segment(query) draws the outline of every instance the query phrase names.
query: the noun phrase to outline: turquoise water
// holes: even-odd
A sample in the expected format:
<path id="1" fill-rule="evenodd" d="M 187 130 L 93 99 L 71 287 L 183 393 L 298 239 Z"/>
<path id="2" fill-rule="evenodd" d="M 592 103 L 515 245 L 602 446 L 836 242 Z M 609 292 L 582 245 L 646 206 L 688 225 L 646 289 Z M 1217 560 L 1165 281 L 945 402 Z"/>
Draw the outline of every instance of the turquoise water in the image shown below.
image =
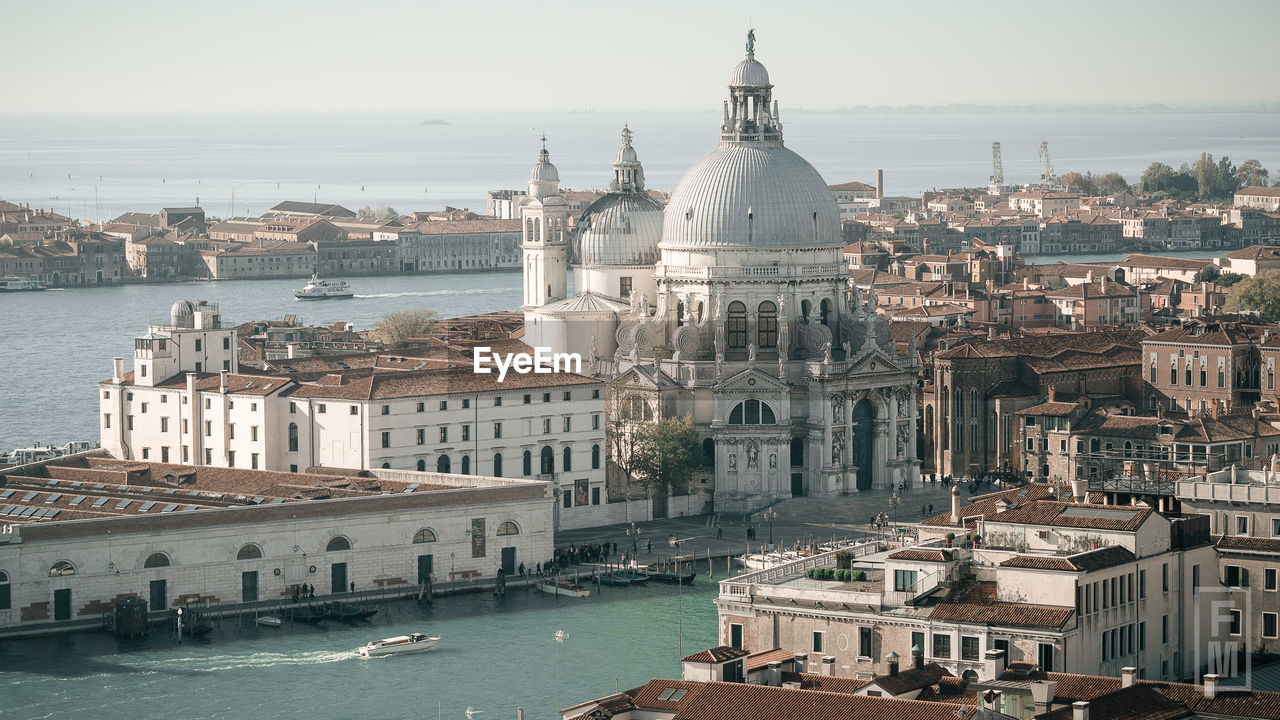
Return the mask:
<path id="1" fill-rule="evenodd" d="M 40 639 L 0 641 L 0 719 L 29 720 L 38 718 L 157 719 L 271 717 L 322 720 L 345 718 L 462 718 L 468 706 L 486 713 L 479 720 L 512 720 L 521 706 L 530 720 L 554 718 L 557 667 L 560 707 L 642 684 L 654 677 L 679 677 L 681 616 L 686 655 L 716 644 L 715 584 L 703 576 L 692 587 L 605 588 L 582 600 L 519 590 L 500 600 L 484 593 L 437 599 L 432 607 L 402 601 L 384 607 L 373 623 L 359 626 L 261 628 L 244 619 L 228 620 L 206 641 L 175 642 L 167 635 L 126 642 L 101 633 L 79 633 Z M 440 645 L 428 652 L 370 659 L 357 659 L 353 649 L 367 641 L 416 631 L 441 635 Z M 562 629 L 570 636 L 558 649 L 553 635 Z"/>

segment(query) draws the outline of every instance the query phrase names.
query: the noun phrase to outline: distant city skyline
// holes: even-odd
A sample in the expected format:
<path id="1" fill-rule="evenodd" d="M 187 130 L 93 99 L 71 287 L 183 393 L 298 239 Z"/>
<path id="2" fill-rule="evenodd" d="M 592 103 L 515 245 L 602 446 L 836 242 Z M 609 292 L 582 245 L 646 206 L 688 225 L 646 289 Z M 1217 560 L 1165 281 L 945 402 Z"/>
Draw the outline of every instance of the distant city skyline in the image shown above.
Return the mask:
<path id="1" fill-rule="evenodd" d="M 729 4 L 657 2 L 639 6 L 558 1 L 472 4 L 391 0 L 355 6 L 330 0 L 256 4 L 237 0 L 206 7 L 124 0 L 116 3 L 21 3 L 5 12 L 11 27 L 43 30 L 13 34 L 6 49 L 5 74 L 20 87 L 0 113 L 313 112 L 400 112 L 424 114 L 585 110 L 610 111 L 708 111 L 709 98 L 719 98 L 750 27 L 756 27 L 758 58 L 768 66 L 783 108 L 820 110 L 859 106 L 1088 104 L 1193 106 L 1274 103 L 1280 96 L 1258 63 L 1280 18 L 1280 3 L 1250 0 L 1211 4 L 1202 2 L 1126 3 L 1084 0 L 1066 6 L 1003 2 L 964 4 L 931 1 L 897 5 L 821 2 L 785 6 L 751 0 Z"/>

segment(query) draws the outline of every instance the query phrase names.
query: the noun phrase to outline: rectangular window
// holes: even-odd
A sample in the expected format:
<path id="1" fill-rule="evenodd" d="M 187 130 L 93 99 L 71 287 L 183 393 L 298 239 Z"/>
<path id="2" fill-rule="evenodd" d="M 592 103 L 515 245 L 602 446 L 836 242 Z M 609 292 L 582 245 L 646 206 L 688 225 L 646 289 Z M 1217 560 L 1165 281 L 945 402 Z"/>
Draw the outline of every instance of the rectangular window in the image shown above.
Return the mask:
<path id="1" fill-rule="evenodd" d="M 523 404 L 527 404 L 526 405 L 531 403 L 531 394 L 524 394 L 523 397 Z"/>
<path id="2" fill-rule="evenodd" d="M 198 338 L 195 341 L 195 345 L 194 349 L 198 352 L 202 350 L 202 340 Z"/>
<path id="3" fill-rule="evenodd" d="M 1277 622 L 1280 617 L 1277 613 L 1271 612 L 1264 612 L 1262 615 L 1263 624 L 1262 635 L 1265 638 L 1277 638 L 1278 633 Z"/>
<path id="4" fill-rule="evenodd" d="M 812 652 L 817 653 L 822 653 L 824 644 L 824 633 L 820 631 L 814 631 L 812 634 Z"/>
<path id="5" fill-rule="evenodd" d="M 258 434 L 259 427 L 255 425 L 256 426 L 251 426 L 251 441 L 258 441 L 259 432 Z"/>
<path id="6" fill-rule="evenodd" d="M 551 418 L 543 418 L 543 434 L 551 434 Z"/>
<path id="7" fill-rule="evenodd" d="M 859 641 L 858 656 L 867 658 L 872 657 L 873 647 L 873 633 L 871 627 L 863 626 L 858 627 Z"/>
<path id="8" fill-rule="evenodd" d="M 567 416 L 563 418 L 563 432 L 571 432 L 571 417 Z"/>
<path id="9" fill-rule="evenodd" d="M 391 435 L 389 431 L 382 431 L 381 436 L 381 448 L 389 448 L 391 444 L 390 435 Z"/>
<path id="10" fill-rule="evenodd" d="M 425 444 L 425 429 L 420 428 L 416 430 L 416 441 L 419 446 Z"/>
<path id="11" fill-rule="evenodd" d="M 349 414 L 354 416 L 359 414 L 359 409 L 357 405 L 353 405 L 349 407 Z"/>
<path id="12" fill-rule="evenodd" d="M 1264 571 L 1264 590 L 1269 591 L 1277 591 L 1277 572 L 1276 568 L 1266 568 Z"/>
<path id="13" fill-rule="evenodd" d="M 390 409 L 389 405 L 381 405 L 381 415 L 390 415 Z M 353 410 L 355 409 L 353 406 Z"/>
<path id="14" fill-rule="evenodd" d="M 1101 634 L 1101 640 L 1102 652 L 1101 657 L 1104 662 L 1111 660 L 1110 631 L 1103 631 Z"/>
<path id="15" fill-rule="evenodd" d="M 600 414 L 592 414 L 592 429 L 597 431 L 600 427 Z"/>
<path id="16" fill-rule="evenodd" d="M 259 463 L 259 453 L 251 453 L 251 469 L 258 469 Z"/>
<path id="17" fill-rule="evenodd" d="M 204 452 L 204 464 L 208 465 L 212 464 L 212 449 L 206 448 Z"/>
<path id="18" fill-rule="evenodd" d="M 169 418 L 163 416 L 160 420 L 160 430 L 163 434 L 163 432 L 168 432 L 168 422 Z"/>
<path id="19" fill-rule="evenodd" d="M 591 500 L 592 505 L 600 505 L 600 488 L 595 487 L 591 489 L 592 502 Z"/>
<path id="20" fill-rule="evenodd" d="M 549 393 L 543 393 L 542 400 L 543 403 L 547 403 L 551 402 L 551 393 L 547 392 Z"/>
<path id="21" fill-rule="evenodd" d="M 1166 594 L 1169 590 L 1169 567 L 1168 563 L 1163 563 L 1161 570 L 1162 592 Z"/>
<path id="22" fill-rule="evenodd" d="M 129 415 L 126 418 L 126 429 L 132 431 L 134 425 L 133 421 L 135 416 Z"/>
<path id="23" fill-rule="evenodd" d="M 326 405 L 324 404 L 319 404 L 317 407 L 317 413 L 322 414 L 326 413 Z"/>
<path id="24" fill-rule="evenodd" d="M 1224 573 L 1223 584 L 1228 587 L 1242 587 L 1242 574 L 1240 566 L 1228 565 L 1224 567 Z"/>
<path id="25" fill-rule="evenodd" d="M 140 404 L 140 412 L 144 415 L 147 411 L 148 407 L 148 403 L 144 402 Z"/>
<path id="26" fill-rule="evenodd" d="M 439 430 L 439 442 L 448 442 L 448 427 L 441 427 Z"/>
<path id="27" fill-rule="evenodd" d="M 502 396 L 498 396 L 494 398 L 494 407 L 498 407 L 502 406 Z"/>
<path id="28" fill-rule="evenodd" d="M 223 350 L 230 350 L 230 341 L 229 337 L 223 337 Z"/>
<path id="29" fill-rule="evenodd" d="M 1139 599 L 1146 599 L 1146 573 L 1145 569 L 1141 569 L 1138 576 L 1139 582 Z"/>
<path id="30" fill-rule="evenodd" d="M 470 425 L 462 425 L 461 428 L 461 441 L 468 441 L 470 433 Z"/>
<path id="31" fill-rule="evenodd" d="M 462 408 L 467 410 L 470 406 L 470 399 L 463 399 L 462 402 Z"/>
<path id="32" fill-rule="evenodd" d="M 1196 588 L 1200 587 L 1200 568 L 1198 564 L 1192 566 L 1192 587 Z"/>
<path id="33" fill-rule="evenodd" d="M 145 459 L 149 459 L 149 452 L 150 448 L 148 447 L 143 447 L 142 450 L 142 458 Z"/>
<path id="34" fill-rule="evenodd" d="M 933 634 L 933 657 L 941 659 L 949 659 L 951 655 L 951 649 L 950 636 L 943 634 Z"/>
<path id="35" fill-rule="evenodd" d="M 502 438 L 502 422 L 495 422 L 493 426 L 493 436 L 496 440 Z"/>
<path id="36" fill-rule="evenodd" d="M 633 286 L 633 277 L 625 276 L 619 278 L 619 297 L 625 299 L 630 297 Z"/>
<path id="37" fill-rule="evenodd" d="M 228 426 L 228 439 L 235 439 L 235 429 L 234 431 L 235 425 L 230 423 Z"/>
<path id="38" fill-rule="evenodd" d="M 1232 609 L 1229 610 L 1230 616 L 1230 620 L 1229 635 L 1241 635 L 1241 626 L 1242 614 L 1240 610 Z"/>
<path id="39" fill-rule="evenodd" d="M 1167 644 L 1169 641 L 1169 636 L 1168 615 L 1162 615 L 1161 624 L 1161 642 Z"/>
<path id="40" fill-rule="evenodd" d="M 291 414 L 296 414 L 296 403 L 294 402 L 290 402 L 289 404 L 289 408 L 288 412 Z"/>
<path id="41" fill-rule="evenodd" d="M 917 571 L 899 570 L 895 570 L 894 581 L 894 589 L 898 592 L 914 592 L 917 582 Z"/>
<path id="42" fill-rule="evenodd" d="M 730 623 L 730 647 L 741 649 L 743 648 L 743 625 L 739 623 Z"/>
<path id="43" fill-rule="evenodd" d="M 1146 625 L 1145 621 L 1138 624 L 1138 651 L 1146 651 Z"/>
<path id="44" fill-rule="evenodd" d="M 227 453 L 228 467 L 235 467 L 235 451 L 228 451 Z"/>
<path id="45" fill-rule="evenodd" d="M 1248 535 L 1248 516 L 1236 516 L 1236 535 Z"/>
<path id="46" fill-rule="evenodd" d="M 439 403 L 439 410 L 443 411 L 448 409 L 448 405 L 447 400 L 440 400 Z"/>
<path id="47" fill-rule="evenodd" d="M 416 402 L 416 412 L 421 413 L 425 411 L 425 402 Z"/>
<path id="48" fill-rule="evenodd" d="M 979 646 L 979 638 L 975 636 L 962 636 L 962 654 L 961 659 L 966 660 L 976 660 L 980 659 Z"/>
<path id="49" fill-rule="evenodd" d="M 571 391 L 564 391 L 563 394 L 563 400 L 567 402 L 572 400 L 571 399 Z"/>

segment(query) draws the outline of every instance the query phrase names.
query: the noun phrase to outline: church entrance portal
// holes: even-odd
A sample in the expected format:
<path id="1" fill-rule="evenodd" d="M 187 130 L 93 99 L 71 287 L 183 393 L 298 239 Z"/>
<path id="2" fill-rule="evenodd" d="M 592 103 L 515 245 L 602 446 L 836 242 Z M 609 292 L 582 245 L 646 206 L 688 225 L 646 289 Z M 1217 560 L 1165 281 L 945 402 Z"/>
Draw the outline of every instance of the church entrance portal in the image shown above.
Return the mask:
<path id="1" fill-rule="evenodd" d="M 873 457 L 874 423 L 875 412 L 874 407 L 869 400 L 863 399 L 854 406 L 852 416 L 852 463 L 857 468 L 856 483 L 857 491 L 869 490 L 872 486 L 874 455 Z"/>

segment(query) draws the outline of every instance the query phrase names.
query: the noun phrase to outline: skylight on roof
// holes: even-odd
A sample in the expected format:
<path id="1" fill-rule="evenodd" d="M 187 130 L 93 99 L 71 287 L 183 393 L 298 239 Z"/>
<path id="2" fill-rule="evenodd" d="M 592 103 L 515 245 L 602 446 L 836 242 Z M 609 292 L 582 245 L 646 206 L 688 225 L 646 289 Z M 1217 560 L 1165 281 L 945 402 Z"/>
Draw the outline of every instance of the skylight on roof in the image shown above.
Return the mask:
<path id="1" fill-rule="evenodd" d="M 85 496 L 76 496 L 68 503 L 71 505 L 78 505 L 85 501 L 88 498 Z"/>
<path id="2" fill-rule="evenodd" d="M 58 501 L 63 495 L 59 493 L 54 493 L 47 496 L 44 503 L 54 503 Z"/>
<path id="3" fill-rule="evenodd" d="M 105 505 L 110 499 L 106 497 L 101 497 L 94 501 L 92 505 L 94 507 L 101 507 Z"/>
<path id="4" fill-rule="evenodd" d="M 38 496 L 39 492 L 27 492 L 21 499 L 22 502 L 28 502 L 32 500 Z"/>
<path id="5" fill-rule="evenodd" d="M 138 512 L 146 512 L 148 511 L 157 504 L 155 501 L 148 501 L 138 508 Z"/>
<path id="6" fill-rule="evenodd" d="M 680 700 L 685 696 L 687 692 L 685 689 L 677 688 L 668 688 L 658 695 L 657 699 L 663 701 L 676 702 Z"/>

